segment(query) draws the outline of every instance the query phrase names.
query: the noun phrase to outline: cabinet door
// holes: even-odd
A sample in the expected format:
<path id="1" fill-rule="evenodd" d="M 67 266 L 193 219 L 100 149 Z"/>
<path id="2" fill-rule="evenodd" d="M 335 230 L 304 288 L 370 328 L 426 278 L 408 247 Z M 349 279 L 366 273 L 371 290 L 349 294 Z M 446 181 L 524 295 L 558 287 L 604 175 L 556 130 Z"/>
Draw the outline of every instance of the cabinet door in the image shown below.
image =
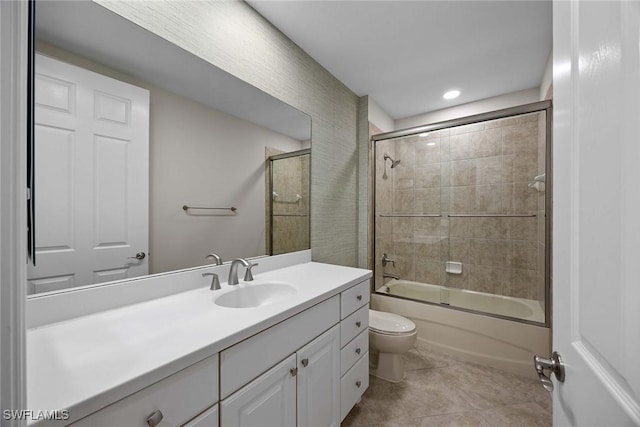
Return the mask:
<path id="1" fill-rule="evenodd" d="M 218 427 L 218 416 L 219 418 L 218 409 L 218 404 L 216 404 L 184 425 L 183 427 Z"/>
<path id="2" fill-rule="evenodd" d="M 317 427 L 333 426 L 338 427 L 340 423 L 340 325 L 337 325 L 298 351 L 298 427 L 312 426 Z"/>
<path id="3" fill-rule="evenodd" d="M 221 425 L 226 426 L 284 427 L 296 425 L 296 355 L 294 354 L 266 372 L 221 402 Z"/>

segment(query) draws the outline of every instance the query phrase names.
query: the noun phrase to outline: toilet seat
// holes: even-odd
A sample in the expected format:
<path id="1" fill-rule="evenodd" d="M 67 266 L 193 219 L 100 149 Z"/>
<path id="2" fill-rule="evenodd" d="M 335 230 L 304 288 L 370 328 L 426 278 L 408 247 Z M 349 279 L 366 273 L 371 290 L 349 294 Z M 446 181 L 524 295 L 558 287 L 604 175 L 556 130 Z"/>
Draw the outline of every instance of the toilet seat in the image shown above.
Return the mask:
<path id="1" fill-rule="evenodd" d="M 414 333 L 416 329 L 416 325 L 410 320 L 401 316 L 392 313 L 369 310 L 369 329 L 374 332 L 384 335 L 408 335 Z"/>

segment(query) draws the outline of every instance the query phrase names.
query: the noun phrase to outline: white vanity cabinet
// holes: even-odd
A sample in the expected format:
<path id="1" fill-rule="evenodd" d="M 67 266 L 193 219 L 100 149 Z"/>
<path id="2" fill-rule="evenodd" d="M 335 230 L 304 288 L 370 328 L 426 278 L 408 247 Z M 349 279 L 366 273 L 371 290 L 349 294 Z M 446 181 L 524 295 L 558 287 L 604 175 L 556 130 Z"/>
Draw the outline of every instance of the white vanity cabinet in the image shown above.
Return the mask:
<path id="1" fill-rule="evenodd" d="M 145 427 L 154 426 L 163 427 L 180 426 L 199 416 L 216 410 L 218 398 L 218 354 L 201 361 L 94 413 L 72 424 L 73 427 Z M 204 425 L 212 427 L 217 425 L 217 414 L 214 423 L 192 424 L 194 426 Z"/>
<path id="2" fill-rule="evenodd" d="M 223 426 L 260 426 L 338 426 L 340 421 L 340 347 L 339 296 L 335 296 L 250 338 L 221 352 L 221 422 Z M 266 367 L 283 358 L 283 361 L 261 373 Z M 244 385 L 249 378 L 256 378 Z"/>
<path id="3" fill-rule="evenodd" d="M 335 325 L 328 331 L 221 402 L 221 422 L 223 426 L 261 427 L 274 426 L 339 426 L 340 406 L 339 395 L 340 391 L 339 372 L 340 366 L 339 325 Z"/>
<path id="4" fill-rule="evenodd" d="M 229 397 L 221 402 L 221 425 L 226 426 L 248 426 L 265 427 L 269 426 L 296 427 L 296 379 L 295 375 L 296 363 L 296 355 L 293 354 Z"/>

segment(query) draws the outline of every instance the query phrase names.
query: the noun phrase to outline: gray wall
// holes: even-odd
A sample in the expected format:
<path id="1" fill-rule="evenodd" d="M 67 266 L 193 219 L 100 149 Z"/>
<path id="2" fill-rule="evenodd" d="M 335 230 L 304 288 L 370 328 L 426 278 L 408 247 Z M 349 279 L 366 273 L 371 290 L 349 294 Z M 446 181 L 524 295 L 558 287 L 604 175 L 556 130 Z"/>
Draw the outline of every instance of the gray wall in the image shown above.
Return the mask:
<path id="1" fill-rule="evenodd" d="M 237 1 L 161 2 L 113 2 L 97 0 L 99 4 L 170 41 L 226 71 L 312 116 L 311 246 L 314 261 L 356 266 L 358 256 L 357 173 L 358 165 L 357 134 L 357 96 L 272 25 L 245 3 Z"/>

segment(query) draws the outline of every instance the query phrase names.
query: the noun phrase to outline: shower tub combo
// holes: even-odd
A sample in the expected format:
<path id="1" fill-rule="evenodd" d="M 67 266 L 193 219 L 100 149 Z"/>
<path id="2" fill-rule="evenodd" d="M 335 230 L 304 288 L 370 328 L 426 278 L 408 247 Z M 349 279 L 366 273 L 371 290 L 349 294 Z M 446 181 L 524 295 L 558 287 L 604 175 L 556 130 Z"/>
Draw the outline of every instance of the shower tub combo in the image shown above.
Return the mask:
<path id="1" fill-rule="evenodd" d="M 550 172 L 550 102 L 543 101 L 509 109 L 372 136 L 373 166 L 373 235 L 370 262 L 374 269 L 372 308 L 406 316 L 416 324 L 419 344 L 465 359 L 531 378 L 537 378 L 532 362 L 533 354 L 550 354 L 551 339 L 549 262 L 551 203 Z"/>

